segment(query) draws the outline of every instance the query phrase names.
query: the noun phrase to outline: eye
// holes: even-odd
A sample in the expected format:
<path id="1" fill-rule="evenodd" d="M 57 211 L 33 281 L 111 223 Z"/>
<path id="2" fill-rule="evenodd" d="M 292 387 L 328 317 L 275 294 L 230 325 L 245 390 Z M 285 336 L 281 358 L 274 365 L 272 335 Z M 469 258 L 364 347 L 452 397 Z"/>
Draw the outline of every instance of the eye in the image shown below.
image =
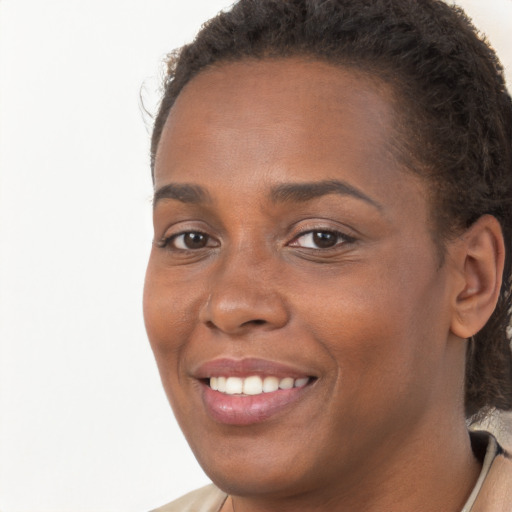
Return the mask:
<path id="1" fill-rule="evenodd" d="M 312 249 L 327 249 L 332 248 L 343 243 L 353 241 L 353 238 L 336 231 L 322 230 L 315 230 L 304 233 L 293 240 L 290 244 L 291 246 Z"/>
<path id="2" fill-rule="evenodd" d="M 211 237 L 204 233 L 196 231 L 190 231 L 176 234 L 162 240 L 158 245 L 161 247 L 168 247 L 171 249 L 185 251 L 198 250 L 209 247 L 214 247 L 217 245 Z"/>

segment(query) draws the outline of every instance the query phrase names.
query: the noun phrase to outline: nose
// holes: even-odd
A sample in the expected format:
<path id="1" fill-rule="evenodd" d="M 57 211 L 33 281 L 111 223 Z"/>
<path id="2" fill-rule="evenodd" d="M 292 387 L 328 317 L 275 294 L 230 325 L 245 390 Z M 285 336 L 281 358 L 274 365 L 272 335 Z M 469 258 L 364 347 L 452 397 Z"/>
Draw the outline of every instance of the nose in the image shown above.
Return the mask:
<path id="1" fill-rule="evenodd" d="M 255 329 L 260 330 L 272 330 L 281 328 L 288 322 L 289 316 L 288 310 L 284 296 L 278 289 L 277 277 L 269 270 L 269 257 L 259 262 L 255 262 L 253 258 L 244 257 L 244 253 L 237 256 L 223 263 L 211 276 L 209 297 L 200 312 L 200 319 L 208 328 L 232 335 L 242 335 Z"/>

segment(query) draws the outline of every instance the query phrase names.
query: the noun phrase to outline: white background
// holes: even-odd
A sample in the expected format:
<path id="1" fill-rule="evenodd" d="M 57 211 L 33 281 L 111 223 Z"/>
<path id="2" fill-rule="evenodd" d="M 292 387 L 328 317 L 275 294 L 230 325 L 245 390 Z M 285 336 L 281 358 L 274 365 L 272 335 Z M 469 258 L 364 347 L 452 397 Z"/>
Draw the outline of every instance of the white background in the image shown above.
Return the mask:
<path id="1" fill-rule="evenodd" d="M 0 0 L 0 509 L 4 512 L 138 512 L 152 508 L 207 482 L 177 428 L 165 398 L 142 323 L 141 296 L 146 261 L 151 243 L 151 184 L 149 168 L 149 119 L 144 119 L 139 104 L 140 90 L 152 107 L 163 57 L 168 51 L 191 40 L 201 23 L 231 2 L 227 0 Z M 461 0 L 497 49 L 512 76 L 512 0 Z"/>

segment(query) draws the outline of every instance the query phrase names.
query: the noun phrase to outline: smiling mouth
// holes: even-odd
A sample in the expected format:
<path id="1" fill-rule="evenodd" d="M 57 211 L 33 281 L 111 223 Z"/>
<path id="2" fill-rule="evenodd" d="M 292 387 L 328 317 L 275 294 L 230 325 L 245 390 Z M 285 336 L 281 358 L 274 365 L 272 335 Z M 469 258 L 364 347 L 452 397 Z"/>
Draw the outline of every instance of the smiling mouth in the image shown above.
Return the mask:
<path id="1" fill-rule="evenodd" d="M 229 376 L 219 375 L 201 379 L 203 385 L 202 400 L 206 411 L 211 418 L 218 423 L 242 427 L 263 422 L 279 414 L 289 410 L 292 405 L 309 395 L 309 391 L 318 379 L 314 377 L 286 377 L 250 375 L 246 377 L 240 376 Z"/>
<path id="2" fill-rule="evenodd" d="M 288 390 L 294 388 L 303 388 L 312 381 L 311 377 L 294 378 L 290 377 L 279 378 L 275 376 L 271 376 L 261 377 L 257 375 L 253 375 L 244 378 L 235 376 L 213 376 L 206 380 L 206 382 L 212 390 L 228 395 L 253 396 L 275 392 L 279 390 Z"/>
<path id="3" fill-rule="evenodd" d="M 215 423 L 236 426 L 246 426 L 264 422 L 282 414 L 286 414 L 294 409 L 294 405 L 306 400 L 311 400 L 311 394 L 320 377 L 311 373 L 311 369 L 306 369 L 273 361 L 256 358 L 235 359 L 230 357 L 213 359 L 191 370 L 191 376 L 202 384 L 198 389 L 205 412 Z"/>

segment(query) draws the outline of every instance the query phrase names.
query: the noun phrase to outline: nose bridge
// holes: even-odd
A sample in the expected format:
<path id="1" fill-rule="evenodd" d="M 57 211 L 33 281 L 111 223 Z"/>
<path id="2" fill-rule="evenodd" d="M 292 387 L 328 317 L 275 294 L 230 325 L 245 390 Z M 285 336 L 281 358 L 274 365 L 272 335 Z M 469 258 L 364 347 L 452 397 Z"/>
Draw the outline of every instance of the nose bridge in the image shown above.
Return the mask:
<path id="1" fill-rule="evenodd" d="M 210 327 L 232 334 L 244 332 L 253 328 L 260 328 L 273 329 L 281 327 L 287 323 L 288 315 L 284 297 L 277 285 L 277 261 L 270 251 L 256 248 L 253 244 L 240 243 L 237 247 L 234 247 L 221 257 L 210 277 L 209 297 L 201 312 L 201 320 Z"/>

